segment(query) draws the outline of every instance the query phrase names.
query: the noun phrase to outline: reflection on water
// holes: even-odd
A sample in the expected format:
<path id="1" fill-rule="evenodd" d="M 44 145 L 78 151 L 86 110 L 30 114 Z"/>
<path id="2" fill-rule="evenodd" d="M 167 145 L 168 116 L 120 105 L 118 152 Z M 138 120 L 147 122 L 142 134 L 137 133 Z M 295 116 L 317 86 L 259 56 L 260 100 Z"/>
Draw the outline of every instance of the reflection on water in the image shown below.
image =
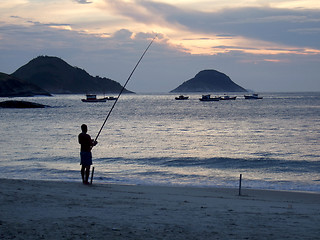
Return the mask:
<path id="1" fill-rule="evenodd" d="M 317 187 L 319 183 L 315 174 L 306 172 L 300 175 L 293 171 L 294 166 L 290 164 L 288 172 L 284 166 L 278 170 L 271 168 L 276 160 L 306 163 L 319 161 L 320 151 L 318 144 L 320 133 L 319 115 L 320 111 L 320 93 L 306 94 L 297 93 L 277 94 L 265 94 L 263 100 L 245 100 L 239 96 L 236 101 L 200 102 L 198 94 L 190 94 L 190 100 L 182 101 L 174 101 L 175 95 L 123 95 L 118 102 L 98 140 L 99 144 L 93 150 L 94 161 L 100 172 L 100 179 L 123 182 L 148 183 L 211 185 L 230 185 L 229 181 L 237 178 L 239 173 L 245 171 L 245 176 L 255 185 L 266 185 L 273 181 L 279 183 L 283 188 L 288 182 L 297 181 L 311 183 Z M 85 122 L 89 128 L 88 133 L 95 137 L 113 102 L 99 103 L 81 103 L 82 95 L 60 95 L 52 97 L 42 97 L 23 99 L 53 106 L 45 109 L 0 109 L 1 131 L 3 138 L 0 165 L 7 170 L 0 170 L 8 177 L 13 176 L 31 178 L 64 178 L 72 180 L 78 178 L 78 166 L 79 145 L 76 138 L 80 131 L 80 125 Z M 197 165 L 201 159 L 237 159 L 233 163 L 237 166 L 225 168 L 221 164 L 216 167 L 209 164 Z M 266 172 L 267 167 L 255 168 L 248 166 L 241 168 L 241 162 L 252 160 L 270 159 L 271 172 Z M 152 164 L 145 159 L 166 159 L 166 164 Z M 184 166 L 186 158 L 198 163 L 193 166 Z M 182 160 L 175 166 L 167 166 L 169 160 Z M 16 169 L 34 169 L 30 176 L 25 176 L 26 171 Z M 59 172 L 55 177 L 54 170 Z M 22 159 L 26 161 L 13 161 Z"/>

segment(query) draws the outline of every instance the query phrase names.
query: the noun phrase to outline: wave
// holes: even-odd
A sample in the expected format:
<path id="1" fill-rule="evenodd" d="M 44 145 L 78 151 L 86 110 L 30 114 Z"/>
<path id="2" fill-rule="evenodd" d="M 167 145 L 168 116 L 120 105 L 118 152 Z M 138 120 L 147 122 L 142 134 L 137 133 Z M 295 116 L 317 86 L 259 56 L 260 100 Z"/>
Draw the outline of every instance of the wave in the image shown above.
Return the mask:
<path id="1" fill-rule="evenodd" d="M 189 157 L 181 158 L 160 157 L 158 158 L 98 158 L 94 159 L 94 164 L 96 168 L 95 175 L 95 181 L 103 183 L 111 182 L 115 183 L 151 185 L 174 185 L 214 187 L 231 187 L 236 188 L 239 180 L 239 173 L 244 173 L 244 187 L 248 188 L 288 190 L 311 191 L 320 192 L 319 180 L 320 166 L 320 161 L 283 160 L 267 158 L 228 158 L 224 157 L 204 158 L 193 158 Z M 8 178 L 41 179 L 50 180 L 81 181 L 79 159 L 80 158 L 74 157 L 52 156 L 44 158 L 28 158 L 15 160 L 10 162 L 0 162 L 0 172 L 3 178 Z"/>
<path id="2" fill-rule="evenodd" d="M 133 164 L 147 165 L 163 167 L 177 167 L 181 168 L 188 167 L 199 167 L 209 169 L 253 169 L 259 169 L 267 171 L 278 172 L 307 172 L 320 173 L 320 161 L 292 160 L 283 160 L 268 158 L 250 158 L 246 159 L 240 158 L 228 158 L 224 157 L 206 158 L 141 158 L 137 159 L 117 158 L 106 158 L 94 159 L 102 165 L 104 161 L 110 163 L 112 162 L 116 163 Z"/>
<path id="3" fill-rule="evenodd" d="M 97 158 L 93 159 L 94 163 L 102 166 L 105 164 L 119 164 L 130 165 L 137 164 L 141 166 L 146 166 L 164 168 L 196 168 L 211 169 L 230 170 L 234 169 L 245 170 L 262 170 L 266 172 L 272 172 L 276 173 L 281 172 L 308 173 L 320 173 L 320 161 L 292 160 L 286 160 L 267 158 L 229 158 L 225 157 L 203 158 L 197 158 L 187 157 L 181 158 L 159 157 L 154 158 Z M 40 168 L 39 164 L 43 165 L 54 162 L 58 165 L 69 164 L 79 165 L 79 158 L 75 157 L 58 157 L 41 158 L 33 158 L 19 159 L 14 161 L 20 162 L 19 166 L 28 166 L 36 169 Z"/>

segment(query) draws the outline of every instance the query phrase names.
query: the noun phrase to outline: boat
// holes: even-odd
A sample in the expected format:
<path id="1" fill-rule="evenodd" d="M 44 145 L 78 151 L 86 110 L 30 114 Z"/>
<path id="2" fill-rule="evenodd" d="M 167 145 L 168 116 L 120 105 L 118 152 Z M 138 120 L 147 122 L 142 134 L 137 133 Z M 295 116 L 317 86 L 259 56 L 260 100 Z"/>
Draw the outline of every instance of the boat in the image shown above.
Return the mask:
<path id="1" fill-rule="evenodd" d="M 202 95 L 202 98 L 199 98 L 200 101 L 219 101 L 220 99 L 220 97 L 214 97 L 212 98 L 210 94 L 206 95 Z"/>
<path id="2" fill-rule="evenodd" d="M 258 94 L 254 93 L 256 94 L 248 95 L 244 95 L 245 99 L 261 99 L 264 97 L 259 97 Z"/>
<path id="3" fill-rule="evenodd" d="M 99 98 L 101 99 L 96 98 L 96 95 L 92 94 L 87 94 L 86 97 L 86 99 L 81 99 L 82 102 L 105 102 L 109 99 L 107 98 Z"/>
<path id="4" fill-rule="evenodd" d="M 180 95 L 179 97 L 175 97 L 176 100 L 186 100 L 190 98 L 187 96 Z"/>
<path id="5" fill-rule="evenodd" d="M 110 97 L 106 97 L 106 100 L 116 100 L 117 98 L 112 96 Z"/>
<path id="6" fill-rule="evenodd" d="M 220 100 L 236 100 L 236 96 L 232 97 L 228 96 L 229 95 L 225 95 L 221 97 L 220 96 Z"/>

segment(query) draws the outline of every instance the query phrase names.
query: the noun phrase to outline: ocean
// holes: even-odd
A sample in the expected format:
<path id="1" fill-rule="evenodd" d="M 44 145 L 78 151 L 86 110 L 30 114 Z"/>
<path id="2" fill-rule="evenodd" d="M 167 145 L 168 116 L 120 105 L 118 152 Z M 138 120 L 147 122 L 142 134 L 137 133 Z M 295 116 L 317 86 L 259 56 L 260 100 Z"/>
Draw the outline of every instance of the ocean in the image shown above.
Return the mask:
<path id="1" fill-rule="evenodd" d="M 206 187 L 238 187 L 240 174 L 242 174 L 242 187 L 247 188 L 320 192 L 320 93 L 262 93 L 263 100 L 245 100 L 242 94 L 229 94 L 238 96 L 236 100 L 213 102 L 198 101 L 201 94 L 188 94 L 189 100 L 175 100 L 176 94 L 142 94 L 122 95 L 100 135 L 98 139 L 98 144 L 93 150 L 93 159 L 95 170 L 94 182 L 105 183 Z M 88 132 L 94 139 L 114 101 L 102 103 L 81 103 L 82 95 L 56 95 L 51 97 L 14 98 L 18 100 L 31 101 L 52 106 L 44 109 L 0 109 L 1 133 L 0 178 L 6 178 L 81 182 L 79 148 L 77 137 L 81 131 L 80 126 L 84 123 L 88 125 Z M 0 101 L 9 100 L 1 97 Z"/>

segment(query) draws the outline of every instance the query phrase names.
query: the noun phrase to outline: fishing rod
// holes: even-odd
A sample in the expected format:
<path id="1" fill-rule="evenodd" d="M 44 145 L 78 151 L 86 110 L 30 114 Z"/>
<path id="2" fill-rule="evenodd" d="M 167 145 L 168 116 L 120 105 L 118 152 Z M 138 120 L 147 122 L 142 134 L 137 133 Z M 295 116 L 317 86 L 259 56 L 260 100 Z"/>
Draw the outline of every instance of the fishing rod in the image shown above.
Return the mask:
<path id="1" fill-rule="evenodd" d="M 109 117 L 117 102 L 125 88 L 131 77 L 141 61 L 144 56 L 156 38 L 158 36 L 156 35 L 149 44 L 141 56 L 139 60 L 130 74 L 127 80 L 123 86 L 119 94 L 111 108 L 104 121 L 94 141 L 97 141 L 98 138 Z"/>

